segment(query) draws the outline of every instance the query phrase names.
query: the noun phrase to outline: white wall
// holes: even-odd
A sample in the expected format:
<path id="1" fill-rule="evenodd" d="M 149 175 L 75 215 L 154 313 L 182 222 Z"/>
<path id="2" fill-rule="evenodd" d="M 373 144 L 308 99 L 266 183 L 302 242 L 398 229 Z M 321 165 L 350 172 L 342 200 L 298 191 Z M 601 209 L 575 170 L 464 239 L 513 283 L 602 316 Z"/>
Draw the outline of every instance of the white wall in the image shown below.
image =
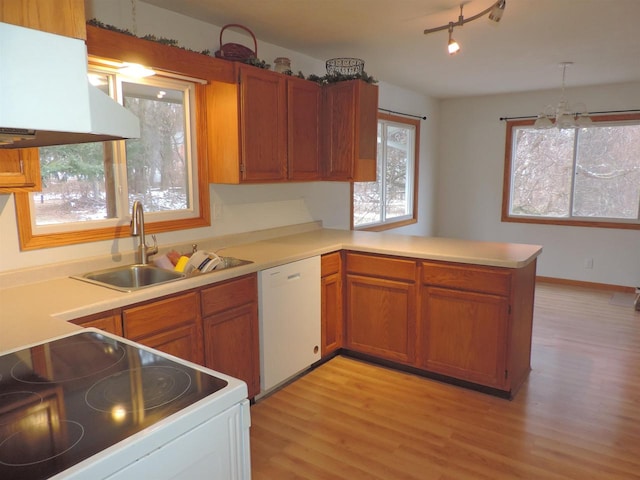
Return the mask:
<path id="1" fill-rule="evenodd" d="M 544 247 L 538 266 L 538 275 L 551 277 L 627 286 L 640 286 L 640 231 L 631 230 L 506 223 L 500 222 L 506 127 L 499 117 L 537 114 L 545 104 L 558 102 L 560 90 L 549 91 L 444 100 L 441 104 L 436 203 L 437 207 L 436 235 L 482 240 L 540 244 Z M 586 103 L 590 111 L 640 109 L 640 83 L 635 83 L 566 90 L 569 101 Z M 586 269 L 584 265 L 587 258 L 593 258 L 593 269 Z"/>
<path id="2" fill-rule="evenodd" d="M 348 229 L 350 224 L 350 184 L 343 182 L 314 182 L 270 185 L 210 185 L 212 210 L 221 214 L 212 220 L 212 227 L 157 234 L 159 245 L 186 244 L 206 238 L 320 220 L 326 228 Z M 208 49 L 213 52 L 218 49 L 220 28 L 137 1 L 135 23 L 132 17 L 132 5 L 130 0 L 85 0 L 87 19 L 95 18 L 105 24 L 129 30 L 140 36 L 150 33 L 160 37 L 175 39 L 181 46 L 198 51 Z M 75 259 L 112 254 L 117 259 L 119 253 L 134 251 L 135 239 L 127 238 L 25 252 L 19 250 L 13 195 L 0 194 L 0 272 Z M 380 105 L 388 109 L 429 116 L 429 120 L 422 122 L 421 137 L 420 197 L 419 223 L 400 230 L 404 233 L 428 235 L 432 232 L 434 205 L 432 184 L 436 143 L 434 129 L 437 124 L 437 102 L 415 93 L 388 84 L 380 83 Z M 278 56 L 290 57 L 293 71 L 302 71 L 305 75 L 325 73 L 324 60 L 314 59 L 296 52 L 263 42 L 258 39 L 258 57 L 270 63 Z M 233 41 L 245 44 L 247 38 L 225 31 L 224 42 Z"/>

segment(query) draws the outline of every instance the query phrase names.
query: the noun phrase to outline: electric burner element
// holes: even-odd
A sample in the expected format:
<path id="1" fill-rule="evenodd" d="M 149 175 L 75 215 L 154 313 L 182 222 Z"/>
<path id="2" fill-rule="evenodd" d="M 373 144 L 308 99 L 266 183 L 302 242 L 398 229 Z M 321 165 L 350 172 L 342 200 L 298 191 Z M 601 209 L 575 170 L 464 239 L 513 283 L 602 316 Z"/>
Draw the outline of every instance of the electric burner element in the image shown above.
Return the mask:
<path id="1" fill-rule="evenodd" d="M 22 359 L 18 360 L 11 370 L 11 376 L 22 383 L 37 384 L 68 382 L 95 376 L 121 362 L 125 357 L 125 351 L 123 347 L 115 343 L 104 340 L 99 340 L 90 344 L 83 342 L 70 342 L 49 346 L 48 351 L 36 347 L 32 349 L 30 366 Z M 84 358 L 81 362 L 76 361 L 80 349 Z M 58 361 L 49 365 L 46 360 L 55 357 Z"/>
<path id="2" fill-rule="evenodd" d="M 45 421 L 40 421 L 35 428 L 28 426 L 21 430 L 15 432 L 0 443 L 0 464 L 11 467 L 25 467 L 48 461 L 65 454 L 79 443 L 84 435 L 84 427 L 75 421 L 63 420 L 54 428 Z"/>
<path id="3" fill-rule="evenodd" d="M 169 366 L 149 366 L 122 371 L 100 380 L 90 387 L 84 396 L 88 405 L 98 411 L 111 412 L 116 408 L 120 411 L 129 412 L 144 410 L 150 410 L 167 404 L 181 397 L 188 391 L 191 384 L 191 377 L 182 370 Z"/>

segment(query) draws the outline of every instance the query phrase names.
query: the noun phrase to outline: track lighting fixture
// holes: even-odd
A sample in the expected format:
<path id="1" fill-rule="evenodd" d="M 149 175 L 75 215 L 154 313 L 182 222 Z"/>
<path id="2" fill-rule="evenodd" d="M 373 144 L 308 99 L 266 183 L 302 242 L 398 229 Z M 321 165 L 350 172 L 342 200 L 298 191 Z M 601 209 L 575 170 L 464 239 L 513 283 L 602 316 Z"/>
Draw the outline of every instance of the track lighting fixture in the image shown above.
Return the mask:
<path id="1" fill-rule="evenodd" d="M 457 22 L 449 22 L 448 24 L 433 28 L 425 29 L 423 33 L 427 34 L 443 30 L 448 30 L 449 34 L 448 51 L 451 56 L 460 50 L 460 45 L 453 39 L 452 35 L 454 27 L 461 27 L 465 24 L 489 14 L 488 18 L 493 21 L 499 22 L 502 16 L 506 6 L 506 0 L 498 0 L 489 7 L 477 14 L 471 17 L 465 19 L 463 15 L 463 10 L 464 4 L 460 4 L 460 13 Z"/>
<path id="2" fill-rule="evenodd" d="M 452 38 L 453 28 L 453 24 L 451 23 L 450 22 L 449 29 L 448 54 L 452 55 L 456 53 L 460 50 L 460 47 L 456 40 Z"/>

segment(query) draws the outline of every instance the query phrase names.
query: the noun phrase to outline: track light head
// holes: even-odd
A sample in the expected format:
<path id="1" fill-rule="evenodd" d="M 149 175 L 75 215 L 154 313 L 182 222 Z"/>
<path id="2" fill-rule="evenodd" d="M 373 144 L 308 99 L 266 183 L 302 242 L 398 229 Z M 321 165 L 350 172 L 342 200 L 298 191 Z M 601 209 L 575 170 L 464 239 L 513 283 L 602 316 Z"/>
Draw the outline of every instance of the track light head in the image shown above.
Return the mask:
<path id="1" fill-rule="evenodd" d="M 459 52 L 460 50 L 460 46 L 455 39 L 454 40 L 452 36 L 453 28 L 453 24 L 449 24 L 449 32 L 448 51 L 449 55 L 453 55 Z"/>
<path id="2" fill-rule="evenodd" d="M 506 6 L 506 0 L 502 0 L 494 4 L 488 17 L 491 20 L 495 22 L 499 22 L 502 17 L 504 10 Z"/>

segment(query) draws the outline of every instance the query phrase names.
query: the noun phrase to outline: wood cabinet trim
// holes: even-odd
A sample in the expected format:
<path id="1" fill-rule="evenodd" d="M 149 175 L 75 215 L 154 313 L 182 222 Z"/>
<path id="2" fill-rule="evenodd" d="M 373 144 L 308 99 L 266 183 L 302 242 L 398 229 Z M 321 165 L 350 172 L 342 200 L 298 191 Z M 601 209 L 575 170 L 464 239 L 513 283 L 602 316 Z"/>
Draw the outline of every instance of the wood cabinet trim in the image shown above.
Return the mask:
<path id="1" fill-rule="evenodd" d="M 346 257 L 346 272 L 349 273 L 414 282 L 416 278 L 417 266 L 417 262 L 413 259 L 386 256 L 370 254 L 347 252 Z"/>
<path id="2" fill-rule="evenodd" d="M 511 286 L 512 272 L 508 269 L 499 267 L 479 266 L 463 264 L 428 262 L 422 262 L 422 273 L 421 278 L 423 283 L 430 285 L 453 288 L 460 290 L 467 290 L 507 296 L 510 292 Z"/>

